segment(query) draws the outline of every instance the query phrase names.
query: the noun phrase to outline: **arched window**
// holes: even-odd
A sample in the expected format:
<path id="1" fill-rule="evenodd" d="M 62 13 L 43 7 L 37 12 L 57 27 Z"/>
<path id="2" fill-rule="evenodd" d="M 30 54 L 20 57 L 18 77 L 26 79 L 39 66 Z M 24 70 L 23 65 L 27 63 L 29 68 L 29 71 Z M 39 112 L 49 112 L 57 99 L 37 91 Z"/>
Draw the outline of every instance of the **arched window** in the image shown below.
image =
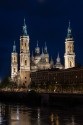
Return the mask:
<path id="1" fill-rule="evenodd" d="M 25 60 L 25 65 L 27 65 L 27 60 Z"/>
<path id="2" fill-rule="evenodd" d="M 14 67 L 14 73 L 16 71 Z"/>
<path id="3" fill-rule="evenodd" d="M 25 46 L 26 48 L 26 44 L 25 42 Z"/>
<path id="4" fill-rule="evenodd" d="M 72 67 L 72 62 L 70 60 L 70 67 Z"/>
<path id="5" fill-rule="evenodd" d="M 14 58 L 14 63 L 15 61 L 15 56 Z"/>

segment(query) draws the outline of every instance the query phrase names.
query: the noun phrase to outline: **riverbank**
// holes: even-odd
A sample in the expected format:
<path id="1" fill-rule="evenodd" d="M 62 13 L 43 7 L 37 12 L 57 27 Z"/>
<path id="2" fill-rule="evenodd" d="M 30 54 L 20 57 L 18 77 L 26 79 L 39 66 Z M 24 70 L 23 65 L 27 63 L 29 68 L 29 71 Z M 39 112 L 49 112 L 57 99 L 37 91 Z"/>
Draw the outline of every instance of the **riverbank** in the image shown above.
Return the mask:
<path id="1" fill-rule="evenodd" d="M 27 103 L 28 105 L 32 105 L 32 106 L 36 105 L 40 105 L 39 102 L 41 102 L 40 99 L 40 95 L 33 91 L 31 92 L 23 91 L 17 92 L 13 91 L 15 92 L 11 91 L 12 92 L 8 91 L 0 91 L 0 101 L 4 102 L 17 103 Z"/>
<path id="2" fill-rule="evenodd" d="M 38 93 L 34 91 L 28 92 L 14 92 L 0 91 L 0 101 L 4 102 L 19 103 L 27 103 L 27 105 L 34 106 L 70 106 L 83 105 L 83 94 L 70 94 L 66 93 L 68 94 L 54 93 Z"/>

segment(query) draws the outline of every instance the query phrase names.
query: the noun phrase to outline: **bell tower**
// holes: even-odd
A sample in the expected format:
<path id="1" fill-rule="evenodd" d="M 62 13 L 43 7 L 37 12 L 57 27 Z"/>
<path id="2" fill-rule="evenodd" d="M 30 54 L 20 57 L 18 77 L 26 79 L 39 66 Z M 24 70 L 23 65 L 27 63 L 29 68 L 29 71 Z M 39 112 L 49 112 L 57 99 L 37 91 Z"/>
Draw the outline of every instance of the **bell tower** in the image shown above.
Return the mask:
<path id="1" fill-rule="evenodd" d="M 72 31 L 71 33 L 72 29 L 71 31 L 70 21 L 69 20 L 68 33 L 67 31 L 67 36 L 65 40 L 65 50 L 64 59 L 65 65 L 65 69 L 75 67 L 75 58 L 74 45 L 74 40 L 72 36 Z"/>
<path id="2" fill-rule="evenodd" d="M 25 85 L 27 87 L 30 83 L 30 57 L 29 42 L 29 35 L 27 33 L 27 27 L 25 22 L 25 18 L 24 20 L 23 31 L 21 36 L 20 37 L 20 77 L 21 85 Z"/>
<path id="3" fill-rule="evenodd" d="M 18 55 L 16 51 L 16 47 L 15 42 L 14 40 L 13 51 L 11 54 L 11 78 L 14 82 L 14 79 L 18 72 Z"/>

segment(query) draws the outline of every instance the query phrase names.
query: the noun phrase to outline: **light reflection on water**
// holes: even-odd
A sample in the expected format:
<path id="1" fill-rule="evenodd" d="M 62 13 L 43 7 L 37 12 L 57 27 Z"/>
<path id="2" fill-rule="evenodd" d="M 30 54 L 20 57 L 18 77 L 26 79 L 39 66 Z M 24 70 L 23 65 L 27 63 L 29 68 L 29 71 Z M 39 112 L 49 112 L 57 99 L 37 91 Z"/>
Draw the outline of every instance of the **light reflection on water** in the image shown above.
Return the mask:
<path id="1" fill-rule="evenodd" d="M 11 104 L 13 105 L 8 104 L 0 103 L 0 125 L 83 125 L 83 109 L 82 107 L 80 108 L 59 109 L 59 108 L 57 109 L 56 107 L 52 108 L 46 108 L 48 107 L 44 108 L 45 107 L 38 108 L 40 107 L 36 108 L 30 108 L 27 106 L 23 105 Z"/>

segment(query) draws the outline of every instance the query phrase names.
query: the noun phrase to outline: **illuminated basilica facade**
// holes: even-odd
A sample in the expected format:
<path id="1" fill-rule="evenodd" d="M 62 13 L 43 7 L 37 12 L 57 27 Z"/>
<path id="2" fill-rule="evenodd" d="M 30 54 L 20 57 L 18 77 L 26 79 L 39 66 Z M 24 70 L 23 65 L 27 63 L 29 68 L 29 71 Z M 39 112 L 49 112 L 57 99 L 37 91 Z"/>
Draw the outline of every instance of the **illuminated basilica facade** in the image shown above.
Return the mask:
<path id="1" fill-rule="evenodd" d="M 38 40 L 37 43 L 35 50 L 35 53 L 31 55 L 30 52 L 29 42 L 30 38 L 29 40 L 29 35 L 27 33 L 27 26 L 25 22 L 25 18 L 24 20 L 24 24 L 22 30 L 22 35 L 20 37 L 20 66 L 18 70 L 18 54 L 16 50 L 16 46 L 14 41 L 13 50 L 13 52 L 11 54 L 11 79 L 19 84 L 27 86 L 29 85 L 31 81 L 30 74 L 32 72 L 34 72 L 40 70 L 44 70 L 53 68 L 66 69 L 70 68 L 75 67 L 75 61 L 74 44 L 74 40 L 72 36 L 70 24 L 70 21 L 69 24 L 68 29 L 67 36 L 65 40 L 65 46 L 64 63 L 64 67 L 61 63 L 59 53 L 58 54 L 55 64 L 54 63 L 53 59 L 51 58 L 50 60 L 50 58 L 47 47 L 46 42 L 44 48 L 42 48 L 42 53 L 40 53 L 40 48 L 38 44 Z"/>

